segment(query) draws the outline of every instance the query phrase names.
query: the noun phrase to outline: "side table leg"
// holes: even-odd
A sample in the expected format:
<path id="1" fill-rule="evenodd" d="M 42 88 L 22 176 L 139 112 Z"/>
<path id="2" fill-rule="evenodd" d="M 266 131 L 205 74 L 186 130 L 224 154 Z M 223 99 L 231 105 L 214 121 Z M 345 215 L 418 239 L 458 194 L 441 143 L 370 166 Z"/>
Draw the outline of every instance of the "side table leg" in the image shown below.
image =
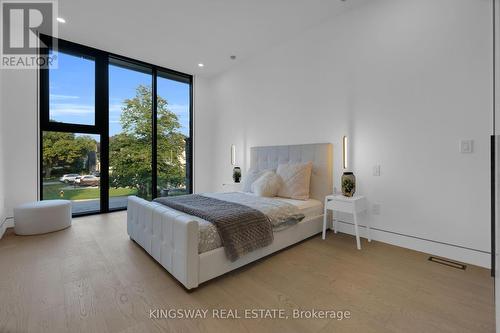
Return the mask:
<path id="1" fill-rule="evenodd" d="M 326 235 L 327 219 L 327 215 L 328 211 L 326 207 L 326 203 L 325 201 L 324 215 L 323 222 L 322 239 L 325 240 Z"/>
<path id="2" fill-rule="evenodd" d="M 369 218 L 367 218 L 367 222 L 366 226 L 367 232 L 367 236 L 368 242 L 371 242 L 371 228 Z"/>
<path id="3" fill-rule="evenodd" d="M 335 235 L 336 233 L 337 235 L 338 229 L 338 220 L 337 222 L 334 215 L 334 211 L 332 209 L 332 221 Z"/>
<path id="4" fill-rule="evenodd" d="M 360 250 L 361 250 L 360 238 L 359 233 L 357 217 L 357 215 L 356 211 L 353 215 L 353 216 L 355 231 L 357 245 L 357 249 Z"/>

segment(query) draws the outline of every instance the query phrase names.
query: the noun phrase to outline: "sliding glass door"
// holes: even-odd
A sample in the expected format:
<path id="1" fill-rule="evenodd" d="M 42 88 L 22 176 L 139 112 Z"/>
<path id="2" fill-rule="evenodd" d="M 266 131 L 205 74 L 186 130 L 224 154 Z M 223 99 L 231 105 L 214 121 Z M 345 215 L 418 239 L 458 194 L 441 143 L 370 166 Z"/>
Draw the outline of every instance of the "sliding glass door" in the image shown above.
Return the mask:
<path id="1" fill-rule="evenodd" d="M 43 131 L 42 136 L 42 149 L 43 153 L 42 160 L 42 195 L 44 200 L 59 199 L 71 200 L 73 203 L 73 213 L 100 212 L 100 179 L 99 175 L 100 147 L 100 136 L 91 134 L 76 133 L 49 131 Z"/>
<path id="2" fill-rule="evenodd" d="M 58 39 L 58 50 L 49 49 L 53 38 L 42 36 L 49 48 L 40 52 L 57 56 L 57 65 L 40 71 L 40 196 L 42 200 L 67 199 L 73 201 L 73 215 L 104 212 L 126 208 L 128 195 L 134 195 L 150 200 L 158 196 L 178 195 L 192 193 L 192 76 L 131 59 Z"/>

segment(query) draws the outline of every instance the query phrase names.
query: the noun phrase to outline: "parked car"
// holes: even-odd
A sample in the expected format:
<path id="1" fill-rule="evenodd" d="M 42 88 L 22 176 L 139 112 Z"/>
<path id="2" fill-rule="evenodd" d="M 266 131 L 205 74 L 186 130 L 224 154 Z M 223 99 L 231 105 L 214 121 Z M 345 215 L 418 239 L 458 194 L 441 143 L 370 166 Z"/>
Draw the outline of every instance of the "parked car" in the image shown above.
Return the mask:
<path id="1" fill-rule="evenodd" d="M 85 175 L 75 180 L 75 184 L 81 186 L 99 186 L 100 184 L 100 177 L 97 177 L 93 175 Z"/>
<path id="2" fill-rule="evenodd" d="M 76 179 L 77 179 L 81 176 L 78 174 L 64 174 L 59 180 L 60 182 L 67 183 L 74 183 Z"/>

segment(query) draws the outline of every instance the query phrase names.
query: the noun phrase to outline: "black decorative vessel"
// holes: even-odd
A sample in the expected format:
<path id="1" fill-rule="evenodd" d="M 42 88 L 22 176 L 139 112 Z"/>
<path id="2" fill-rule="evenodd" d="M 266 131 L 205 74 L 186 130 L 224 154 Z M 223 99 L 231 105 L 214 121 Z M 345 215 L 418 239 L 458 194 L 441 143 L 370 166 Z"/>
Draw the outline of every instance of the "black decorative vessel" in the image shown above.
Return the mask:
<path id="1" fill-rule="evenodd" d="M 347 197 L 351 197 L 354 195 L 356 188 L 356 179 L 353 173 L 354 172 L 344 172 L 341 179 L 341 187 L 343 195 Z"/>
<path id="2" fill-rule="evenodd" d="M 241 168 L 239 167 L 234 167 L 233 170 L 233 179 L 235 183 L 240 183 L 241 179 Z"/>

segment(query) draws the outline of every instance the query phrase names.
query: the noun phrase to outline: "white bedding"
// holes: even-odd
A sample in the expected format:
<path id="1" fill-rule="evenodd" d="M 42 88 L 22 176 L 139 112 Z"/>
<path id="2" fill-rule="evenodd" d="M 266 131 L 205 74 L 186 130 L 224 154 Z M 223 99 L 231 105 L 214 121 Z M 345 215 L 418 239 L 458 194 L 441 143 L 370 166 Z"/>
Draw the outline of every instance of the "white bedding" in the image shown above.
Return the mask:
<path id="1" fill-rule="evenodd" d="M 305 215 L 305 219 L 317 216 L 323 214 L 323 203 L 320 201 L 315 199 L 301 200 L 292 199 L 276 197 L 273 199 L 288 203 L 293 205 L 297 207 L 301 213 Z"/>
<path id="2" fill-rule="evenodd" d="M 314 199 L 304 200 L 299 200 L 275 197 L 273 198 L 263 198 L 247 193 L 239 192 L 237 193 L 218 193 L 202 194 L 204 195 L 223 200 L 231 201 L 244 204 L 263 212 L 272 220 L 276 220 L 283 219 L 285 216 L 300 213 L 305 215 L 304 220 L 323 214 L 323 204 L 319 201 Z M 197 217 L 196 219 L 199 225 L 199 238 L 198 253 L 203 253 L 213 250 L 222 246 L 221 240 L 216 228 L 212 223 Z M 287 229 L 287 227 L 272 228 L 275 233 Z"/>

